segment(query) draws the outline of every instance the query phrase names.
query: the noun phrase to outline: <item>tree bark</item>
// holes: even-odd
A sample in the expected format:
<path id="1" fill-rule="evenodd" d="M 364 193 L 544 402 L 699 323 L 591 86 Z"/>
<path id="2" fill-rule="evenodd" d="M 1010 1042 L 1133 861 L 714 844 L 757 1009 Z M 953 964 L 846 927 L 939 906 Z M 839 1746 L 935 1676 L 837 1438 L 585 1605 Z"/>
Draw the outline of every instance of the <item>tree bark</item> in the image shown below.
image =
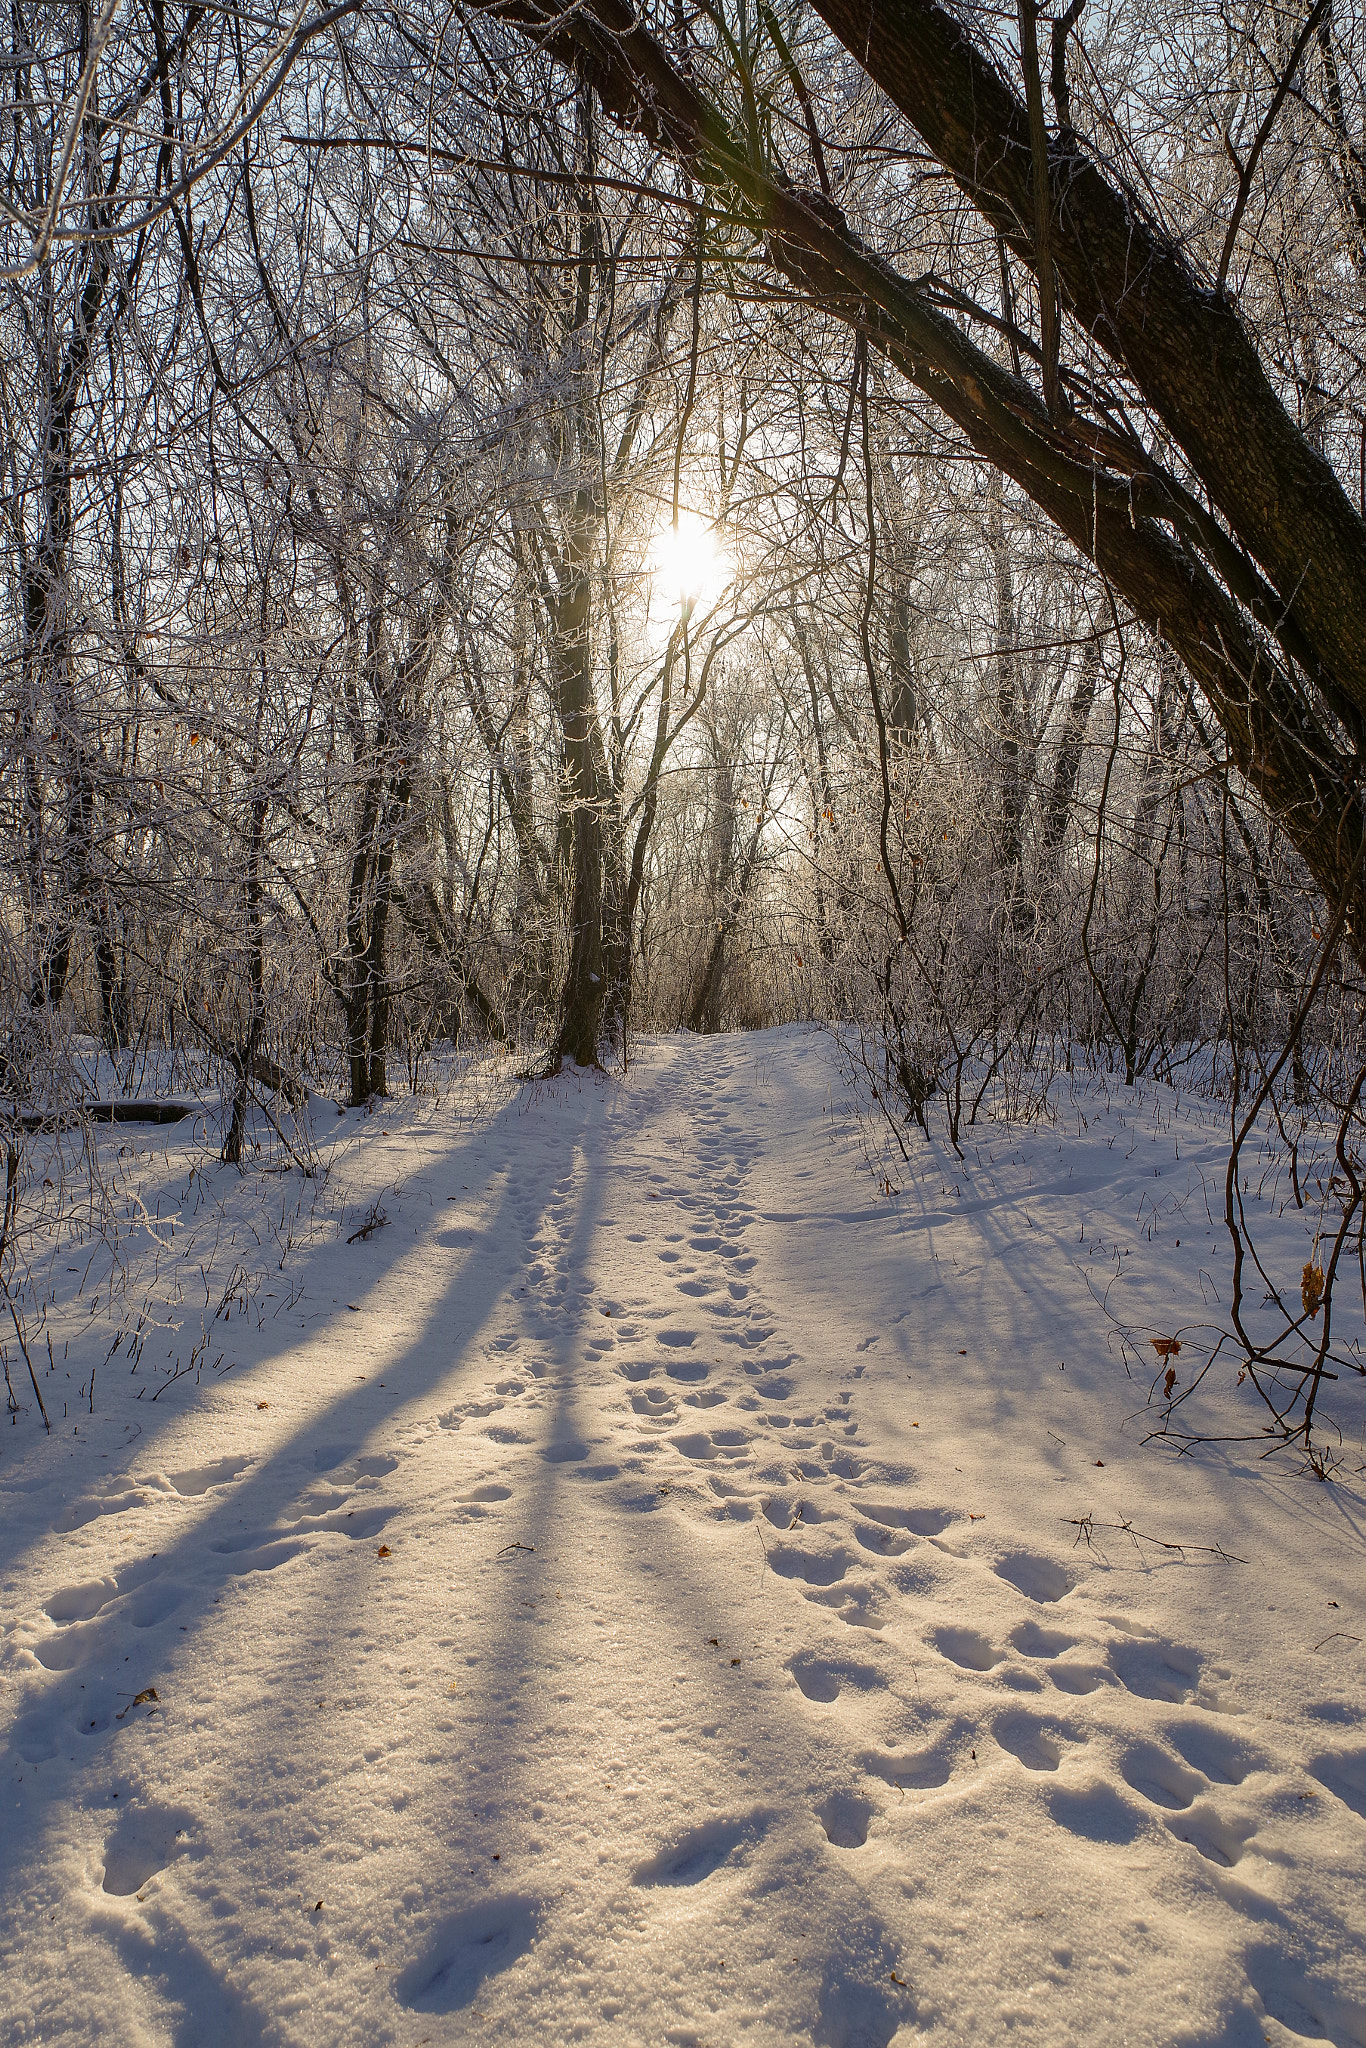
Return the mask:
<path id="1" fill-rule="evenodd" d="M 1050 868 L 1062 849 L 1078 780 L 1085 740 L 1099 680 L 1099 641 L 1092 637 L 1083 649 L 1080 673 L 1066 712 L 1051 786 L 1045 807 L 1042 834 L 1042 850 L 1046 864 Z"/>
<path id="2" fill-rule="evenodd" d="M 1317 652 L 1339 715 L 1366 714 L 1366 526 L 1326 459 L 1314 449 L 1281 404 L 1235 308 L 1198 277 L 1185 253 L 1145 213 L 1136 196 L 1112 184 L 1069 129 L 1049 142 L 1051 261 L 1073 317 L 1128 373 L 1181 448 L 1247 552 L 1263 566 L 1285 610 Z M 951 13 L 927 0 L 813 0 L 818 13 L 911 123 L 981 213 L 1036 275 L 1034 164 L 1028 110 Z"/>

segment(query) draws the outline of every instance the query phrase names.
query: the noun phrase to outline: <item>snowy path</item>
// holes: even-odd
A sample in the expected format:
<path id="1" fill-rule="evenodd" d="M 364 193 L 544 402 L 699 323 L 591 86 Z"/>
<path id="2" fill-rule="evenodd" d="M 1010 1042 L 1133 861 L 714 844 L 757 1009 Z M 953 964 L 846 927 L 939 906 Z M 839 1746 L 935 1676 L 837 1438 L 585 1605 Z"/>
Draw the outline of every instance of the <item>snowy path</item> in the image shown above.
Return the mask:
<path id="1" fill-rule="evenodd" d="M 1366 2042 L 1366 1717 L 1361 1476 L 1324 1486 L 1220 1453 L 1181 1463 L 1139 1446 L 1138 1405 L 1082 1273 L 1137 1272 L 1132 1291 L 1177 1322 L 1223 1254 L 1193 1190 L 1219 1170 L 1220 1136 L 1197 1119 L 1138 1128 L 1097 1107 L 1084 1138 L 1037 1131 L 959 1169 L 926 1152 L 896 1202 L 882 1201 L 826 1102 L 839 1085 L 819 1037 L 776 1034 L 651 1045 L 625 1083 L 561 1082 L 466 1130 L 404 1105 L 364 1134 L 364 1175 L 392 1217 L 369 1241 L 298 1254 L 306 1290 L 289 1333 L 239 1328 L 236 1370 L 151 1405 L 121 1391 L 71 1439 L 44 1446 L 27 1420 L 2 1449 L 4 2041 L 870 2043 L 914 2041 Z M 1183 1557 L 1110 1534 L 1074 1548 L 1085 1513 L 1191 1546 Z M 1135 1234 L 1141 1181 L 1165 1178 L 1161 1227 Z"/>

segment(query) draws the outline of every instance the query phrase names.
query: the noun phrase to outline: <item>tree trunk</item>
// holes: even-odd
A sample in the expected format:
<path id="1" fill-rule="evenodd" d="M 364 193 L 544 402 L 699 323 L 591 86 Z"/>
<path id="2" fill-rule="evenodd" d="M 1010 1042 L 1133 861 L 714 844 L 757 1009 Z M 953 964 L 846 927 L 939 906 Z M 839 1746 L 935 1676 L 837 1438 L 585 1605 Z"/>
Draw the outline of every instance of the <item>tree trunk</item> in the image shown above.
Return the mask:
<path id="1" fill-rule="evenodd" d="M 1076 789 L 1088 726 L 1096 695 L 1099 676 L 1099 640 L 1093 637 L 1084 647 L 1078 679 L 1065 715 L 1051 786 L 1044 810 L 1041 849 L 1045 866 L 1051 869 L 1062 849 Z"/>
<path id="2" fill-rule="evenodd" d="M 262 858 L 268 798 L 257 795 L 252 806 L 244 897 L 249 987 L 247 1026 L 242 1044 L 234 1051 L 233 1062 L 236 1078 L 229 1129 L 224 1142 L 222 1157 L 225 1164 L 241 1165 L 250 1085 L 256 1068 L 265 1021 L 265 996 Z"/>
<path id="3" fill-rule="evenodd" d="M 532 32 L 569 63 L 589 59 L 602 102 L 621 123 L 639 129 L 756 221 L 776 267 L 815 301 L 862 332 L 957 425 L 980 455 L 1012 477 L 1150 627 L 1175 649 L 1223 725 L 1235 764 L 1278 817 L 1329 902 L 1345 899 L 1353 945 L 1366 961 L 1366 893 L 1354 756 L 1334 739 L 1284 649 L 1355 735 L 1366 700 L 1366 527 L 1334 476 L 1280 405 L 1236 313 L 1197 285 L 1180 251 L 1157 240 L 1130 203 L 1063 136 L 1051 151 L 1056 275 L 1075 315 L 1128 369 L 1142 397 L 1175 436 L 1234 529 L 1232 539 L 1190 490 L 1106 420 L 1052 419 L 1034 389 L 972 343 L 932 302 L 859 241 L 830 202 L 767 177 L 715 107 L 675 65 L 622 0 L 600 0 L 568 17 L 543 0 L 492 0 L 492 11 Z M 820 12 L 913 121 L 1023 261 L 1032 259 L 1031 157 L 1026 112 L 952 18 L 925 0 L 874 16 L 866 0 L 820 0 Z"/>
<path id="4" fill-rule="evenodd" d="M 605 762 L 593 688 L 590 563 L 588 556 L 590 502 L 582 491 L 564 569 L 565 582 L 555 611 L 553 655 L 564 748 L 564 803 L 571 848 L 570 952 L 550 1054 L 553 1066 L 568 1058 L 580 1065 L 600 1065 L 600 1027 L 605 1003 L 604 902 L 605 813 L 608 796 Z"/>
<path id="5" fill-rule="evenodd" d="M 1012 568 L 1004 523 L 1004 496 L 1001 472 L 992 469 L 988 478 L 988 546 L 993 568 L 995 611 L 995 739 L 1000 771 L 998 855 L 997 864 L 1008 902 L 1018 910 L 1021 875 L 1023 795 L 1020 769 L 1018 643 Z"/>
<path id="6" fill-rule="evenodd" d="M 1064 130 L 1050 142 L 1051 257 L 1065 300 L 1078 323 L 1123 367 L 1181 447 L 1248 553 L 1263 565 L 1285 607 L 1319 656 L 1341 708 L 1366 713 L 1366 526 L 1329 465 L 1282 407 L 1236 310 L 1198 278 L 1181 248 L 1162 234 Z M 1026 107 L 952 14 L 931 0 L 900 0 L 895 9 L 878 9 L 871 0 L 815 0 L 817 12 L 900 110 L 1019 259 L 1037 273 L 1032 141 Z"/>

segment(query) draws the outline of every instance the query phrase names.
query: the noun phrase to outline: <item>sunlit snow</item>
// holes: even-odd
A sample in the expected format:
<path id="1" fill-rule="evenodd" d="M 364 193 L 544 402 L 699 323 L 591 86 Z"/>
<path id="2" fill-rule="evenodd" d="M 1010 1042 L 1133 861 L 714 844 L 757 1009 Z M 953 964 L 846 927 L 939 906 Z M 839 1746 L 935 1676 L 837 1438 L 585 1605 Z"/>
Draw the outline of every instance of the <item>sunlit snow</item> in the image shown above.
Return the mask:
<path id="1" fill-rule="evenodd" d="M 1197 1099 L 1076 1082 L 1060 1123 L 966 1132 L 965 1158 L 920 1140 L 888 1196 L 868 1167 L 828 1037 L 791 1031 L 646 1043 L 626 1077 L 577 1076 L 531 1090 L 485 1079 L 483 1100 L 400 1101 L 319 1124 L 336 1166 L 310 1245 L 262 1255 L 299 1184 L 206 1169 L 181 1129 L 142 1140 L 146 1187 L 182 1204 L 188 1332 L 236 1259 L 252 1272 L 248 1311 L 214 1323 L 221 1368 L 171 1383 L 151 1346 L 131 1373 L 73 1296 L 54 1305 L 53 1438 L 27 1410 L 0 1445 L 4 1605 L 0 1962 L 6 2041 L 866 2043 L 1357 2042 L 1366 2037 L 1366 1751 L 1360 1397 L 1341 1386 L 1345 1463 L 1326 1485 L 1246 1444 L 1177 1459 L 1142 1443 L 1148 1384 L 1126 1371 L 1114 1319 L 1166 1328 L 1214 1310 L 1228 1255 L 1204 1198 L 1223 1176 L 1224 1119 Z M 1260 1214 L 1292 1260 L 1302 1220 Z M 1248 1419 L 1230 1367 L 1219 1417 Z"/>

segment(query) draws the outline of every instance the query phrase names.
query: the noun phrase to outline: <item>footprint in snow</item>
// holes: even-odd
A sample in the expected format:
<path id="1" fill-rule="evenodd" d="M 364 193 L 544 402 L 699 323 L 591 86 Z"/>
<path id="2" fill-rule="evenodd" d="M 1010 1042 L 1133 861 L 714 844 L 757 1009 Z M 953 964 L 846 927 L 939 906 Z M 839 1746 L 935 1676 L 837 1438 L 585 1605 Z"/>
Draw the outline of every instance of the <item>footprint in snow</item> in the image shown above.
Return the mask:
<path id="1" fill-rule="evenodd" d="M 1057 1771 L 1066 1744 L 1081 1740 L 1075 1731 L 1058 1722 L 1045 1720 L 1031 1714 L 1011 1714 L 998 1721 L 992 1730 L 997 1743 L 1032 1773 Z"/>
<path id="2" fill-rule="evenodd" d="M 870 1776 L 876 1776 L 897 1790 L 934 1790 L 948 1782 L 953 1767 L 948 1736 L 921 1750 L 866 1750 L 857 1757 L 858 1766 Z"/>
<path id="3" fill-rule="evenodd" d="M 1053 1561 L 1030 1553 L 1011 1553 L 1000 1559 L 994 1568 L 997 1575 L 1033 1601 L 1043 1603 L 1057 1603 L 1071 1591 L 1074 1582 L 1069 1573 Z"/>
<path id="4" fill-rule="evenodd" d="M 1010 1632 L 1009 1641 L 1020 1654 L 1033 1659 L 1048 1659 L 1061 1657 L 1068 1650 L 1076 1647 L 1076 1639 L 1059 1630 L 1044 1628 L 1031 1619 L 1019 1624 Z"/>
<path id="5" fill-rule="evenodd" d="M 457 1503 L 473 1512 L 480 1513 L 486 1510 L 488 1506 L 509 1499 L 513 1490 L 508 1486 L 499 1482 L 483 1482 L 456 1496 Z"/>
<path id="6" fill-rule="evenodd" d="M 1191 1766 L 1210 1780 L 1231 1786 L 1240 1785 L 1250 1774 L 1271 1768 L 1267 1756 L 1252 1744 L 1216 1726 L 1203 1722 L 1175 1723 L 1165 1730 L 1166 1737 Z M 1363 1805 L 1358 1810 L 1366 1813 L 1366 1788 L 1363 1784 Z"/>
<path id="7" fill-rule="evenodd" d="M 1147 1800 L 1170 1811 L 1183 1811 L 1206 1789 L 1206 1782 L 1202 1775 L 1184 1765 L 1154 1742 L 1136 1742 L 1126 1749 L 1120 1763 L 1121 1774 L 1129 1786 Z"/>
<path id="8" fill-rule="evenodd" d="M 1229 1869 L 1240 1861 L 1256 1831 L 1255 1821 L 1245 1818 L 1231 1818 L 1221 1814 L 1211 1805 L 1203 1802 L 1168 1820 L 1167 1825 L 1177 1839 L 1190 1844 L 1205 1860 Z"/>
<path id="9" fill-rule="evenodd" d="M 1070 1833 L 1088 1842 L 1109 1846 L 1125 1846 L 1133 1842 L 1147 1824 L 1143 1815 L 1120 1796 L 1108 1783 L 1102 1781 L 1089 1787 L 1059 1786 L 1049 1792 L 1047 1803 L 1051 1818 Z"/>
<path id="10" fill-rule="evenodd" d="M 853 1793 L 837 1791 L 830 1794 L 816 1809 L 816 1815 L 830 1843 L 839 1848 L 860 1848 L 866 1844 L 869 1827 L 878 1810 L 870 1801 Z"/>
<path id="11" fill-rule="evenodd" d="M 670 1845 L 637 1866 L 632 1881 L 639 1887 L 688 1887 L 699 1884 L 727 1865 L 741 1865 L 765 1832 L 772 1816 L 761 1809 L 747 1816 L 719 1818 L 692 1829 Z"/>
<path id="12" fill-rule="evenodd" d="M 684 1456 L 695 1462 L 707 1462 L 718 1457 L 730 1459 L 744 1459 L 748 1454 L 749 1440 L 745 1433 L 739 1430 L 710 1432 L 700 1431 L 674 1436 L 670 1440 Z"/>
<path id="13" fill-rule="evenodd" d="M 382 1478 L 395 1470 L 399 1462 L 397 1458 L 388 1454 L 370 1454 L 358 1458 L 353 1462 L 352 1470 L 357 1480 Z"/>
<path id="14" fill-rule="evenodd" d="M 393 1983 L 397 2000 L 410 2010 L 433 2014 L 454 2012 L 470 2005 L 486 1980 L 507 1969 L 530 1949 L 537 1933 L 541 1907 L 537 1899 L 525 1894 L 494 1897 L 448 1918 L 439 1925 L 421 1955 L 400 1972 Z"/>
<path id="15" fill-rule="evenodd" d="M 149 1496 L 140 1488 L 127 1489 L 97 1498 L 85 1498 L 69 1504 L 54 1525 L 57 1532 L 70 1533 L 101 1517 L 133 1511 L 147 1504 Z"/>
<path id="16" fill-rule="evenodd" d="M 39 1664 L 51 1672 L 73 1671 L 97 1655 L 111 1639 L 110 1628 L 106 1621 L 69 1625 L 60 1632 L 36 1644 L 33 1653 Z"/>
<path id="17" fill-rule="evenodd" d="M 955 1521 L 961 1519 L 961 1515 L 951 1510 L 937 1508 L 909 1509 L 905 1518 L 907 1527 L 916 1534 L 930 1538 L 937 1537 Z"/>
<path id="18" fill-rule="evenodd" d="M 1366 1819 L 1366 1748 L 1340 1748 L 1323 1751 L 1308 1764 L 1311 1774 L 1335 1796 L 1361 1818 Z"/>
<path id="19" fill-rule="evenodd" d="M 1201 1660 L 1196 1651 L 1158 1639 L 1138 1640 L 1130 1639 L 1112 1645 L 1108 1653 L 1111 1667 L 1127 1690 L 1139 1697 L 1182 1704 L 1190 1699 L 1199 1684 Z"/>
<path id="20" fill-rule="evenodd" d="M 192 1847 L 198 1825 L 194 1815 L 182 1807 L 134 1806 L 121 1814 L 105 1845 L 105 1865 L 102 1887 L 107 1894 L 123 1897 L 138 1892 L 147 1881 Z"/>
<path id="21" fill-rule="evenodd" d="M 1073 1696 L 1086 1696 L 1104 1686 L 1113 1686 L 1116 1682 L 1114 1675 L 1108 1668 L 1088 1661 L 1071 1663 L 1058 1661 L 1048 1665 L 1047 1675 L 1056 1688 Z"/>
<path id="22" fill-rule="evenodd" d="M 140 1629 L 156 1627 L 166 1620 L 179 1608 L 186 1597 L 189 1588 L 171 1581 L 163 1581 L 147 1587 L 133 1597 L 126 1611 L 133 1627 Z"/>
<path id="23" fill-rule="evenodd" d="M 856 1523 L 853 1534 L 860 1546 L 876 1555 L 895 1558 L 903 1554 L 915 1544 L 917 1539 L 908 1533 L 899 1533 L 891 1527 Z"/>
<path id="24" fill-rule="evenodd" d="M 242 1576 L 274 1570 L 310 1547 L 306 1542 L 282 1540 L 263 1542 L 236 1552 L 225 1568 L 235 1575 Z M 214 1550 L 223 1553 L 226 1546 L 214 1545 Z"/>
<path id="25" fill-rule="evenodd" d="M 1004 1660 L 1004 1653 L 996 1649 L 984 1635 L 972 1628 L 947 1626 L 933 1631 L 927 1640 L 945 1658 L 962 1668 L 984 1673 L 989 1671 Z"/>
<path id="26" fill-rule="evenodd" d="M 765 1518 L 776 1528 L 786 1531 L 801 1525 L 814 1525 L 833 1518 L 821 1509 L 817 1504 L 806 1498 L 780 1494 L 766 1499 L 762 1505 Z"/>
<path id="27" fill-rule="evenodd" d="M 801 1579 L 808 1585 L 828 1587 L 843 1579 L 853 1560 L 849 1553 L 839 1547 L 824 1553 L 813 1553 L 797 1547 L 778 1544 L 768 1550 L 768 1565 L 778 1576 Z"/>
<path id="28" fill-rule="evenodd" d="M 828 1704 L 834 1701 L 846 1686 L 865 1692 L 882 1688 L 886 1682 L 874 1667 L 849 1659 L 834 1658 L 814 1653 L 801 1653 L 791 1659 L 787 1667 L 803 1696 L 816 1704 Z"/>
<path id="29" fill-rule="evenodd" d="M 831 1608 L 847 1626 L 878 1632 L 883 1628 L 885 1617 L 878 1604 L 875 1589 L 866 1585 L 844 1580 L 829 1588 L 803 1587 L 803 1597 L 815 1604 Z"/>
<path id="30" fill-rule="evenodd" d="M 44 1610 L 54 1623 L 61 1624 L 92 1619 L 118 1592 L 116 1581 L 110 1576 L 63 1589 L 53 1594 L 45 1604 Z"/>
<path id="31" fill-rule="evenodd" d="M 664 1369 L 671 1379 L 688 1384 L 696 1384 L 710 1377 L 711 1367 L 704 1360 L 675 1356 L 665 1361 Z"/>

